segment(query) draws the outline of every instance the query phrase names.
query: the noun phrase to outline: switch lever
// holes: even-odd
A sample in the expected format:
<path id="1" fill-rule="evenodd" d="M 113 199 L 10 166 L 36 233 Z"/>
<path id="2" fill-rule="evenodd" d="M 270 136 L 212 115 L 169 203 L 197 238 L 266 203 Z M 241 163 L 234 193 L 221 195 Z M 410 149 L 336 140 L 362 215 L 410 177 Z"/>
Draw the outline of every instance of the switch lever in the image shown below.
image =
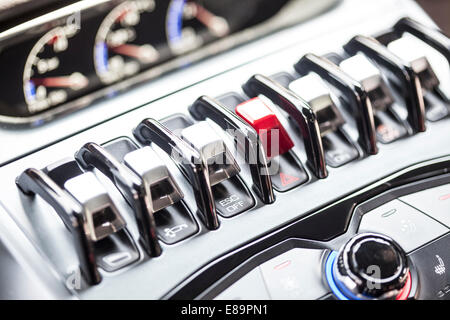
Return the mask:
<path id="1" fill-rule="evenodd" d="M 411 34 L 415 36 L 423 41 L 433 48 L 441 53 L 447 60 L 450 66 L 450 39 L 439 30 L 434 28 L 428 27 L 410 18 L 402 18 L 395 24 L 394 29 L 400 36 L 406 32 Z"/>
<path id="2" fill-rule="evenodd" d="M 365 55 L 358 53 L 358 54 L 340 62 L 340 68 L 349 75 L 360 83 L 368 94 L 373 107 L 375 119 L 377 135 L 380 142 L 385 143 L 390 143 L 405 136 L 412 131 L 409 125 L 397 112 L 397 105 L 393 95 L 382 75 L 380 71 Z"/>
<path id="3" fill-rule="evenodd" d="M 181 138 L 187 142 L 198 151 L 208 169 L 209 179 L 211 186 L 216 185 L 236 175 L 241 171 L 235 159 L 227 147 L 225 143 L 217 134 L 214 130 L 206 121 L 202 121 L 182 130 L 181 134 Z"/>
<path id="4" fill-rule="evenodd" d="M 431 27 L 427 27 L 409 18 L 404 18 L 397 23 L 392 31 L 380 37 L 383 41 L 388 42 L 387 47 L 395 54 L 404 60 L 408 62 L 418 75 L 422 86 L 425 103 L 427 119 L 431 121 L 437 121 L 447 117 L 450 111 L 450 39 L 437 29 Z M 410 49 L 414 46 L 414 50 Z"/>
<path id="5" fill-rule="evenodd" d="M 244 92 L 250 97 L 256 97 L 259 95 L 263 95 L 270 99 L 275 104 L 279 106 L 291 116 L 300 128 L 306 151 L 308 164 L 318 178 L 322 179 L 327 177 L 328 175 L 321 136 L 317 118 L 314 112 L 305 101 L 304 101 L 294 93 L 267 77 L 258 74 L 251 77 L 243 86 Z"/>
<path id="6" fill-rule="evenodd" d="M 54 208 L 58 215 L 72 234 L 80 264 L 80 269 L 85 276 L 89 284 L 98 284 L 101 280 L 96 261 L 95 243 L 124 228 L 126 224 L 106 190 L 92 172 L 83 173 L 74 160 L 48 167 L 43 170 L 27 169 L 17 178 L 16 183 L 25 194 L 30 196 L 39 195 Z M 57 175 L 58 171 L 76 173 L 73 177 L 66 180 Z"/>
<path id="7" fill-rule="evenodd" d="M 316 114 L 318 119 L 321 135 L 322 137 L 328 134 L 328 133 L 337 131 L 345 122 L 344 118 L 336 106 L 331 97 L 329 90 L 319 76 L 313 72 L 301 78 L 296 80 L 295 80 L 289 84 L 289 89 L 297 94 L 309 104 L 311 108 Z"/>
<path id="8" fill-rule="evenodd" d="M 330 167 L 339 167 L 357 158 L 359 154 L 358 150 L 344 129 L 345 120 L 335 103 L 329 88 L 321 78 L 316 73 L 311 73 L 289 83 L 289 89 L 296 93 L 308 103 L 316 114 L 318 119 L 321 134 L 327 163 Z"/>
<path id="9" fill-rule="evenodd" d="M 296 71 L 304 76 L 311 72 L 315 73 L 342 92 L 346 97 L 352 108 L 355 113 L 359 136 L 358 140 L 366 154 L 373 155 L 378 153 L 378 148 L 376 142 L 376 136 L 375 125 L 372 106 L 368 94 L 360 84 L 344 72 L 336 65 L 327 59 L 313 54 L 306 54 L 295 66 Z"/>
<path id="10" fill-rule="evenodd" d="M 410 64 L 399 58 L 374 38 L 357 35 L 344 46 L 345 51 L 352 56 L 360 52 L 364 54 L 382 67 L 387 69 L 400 81 L 401 93 L 405 100 L 408 113 L 407 120 L 414 133 L 426 131 L 425 118 L 425 104 L 419 77 Z"/>
<path id="11" fill-rule="evenodd" d="M 267 160 L 260 140 L 255 130 L 246 124 L 238 117 L 219 102 L 207 96 L 202 96 L 195 101 L 189 108 L 190 113 L 198 120 L 203 120 L 209 118 L 220 126 L 224 131 L 233 130 L 234 134 L 234 142 L 238 145 L 238 149 L 244 151 L 244 157 L 250 168 L 253 182 L 253 187 L 263 202 L 267 204 L 273 203 L 275 200 L 270 173 L 269 172 Z"/>
<path id="12" fill-rule="evenodd" d="M 231 217 L 241 213 L 249 209 L 254 205 L 254 201 L 245 184 L 239 177 L 240 169 L 233 155 L 228 148 L 224 140 L 207 121 L 200 121 L 182 130 L 180 135 L 182 139 L 189 143 L 199 154 L 206 166 L 209 177 L 209 182 L 212 188 L 214 199 L 218 213 L 224 217 Z"/>
<path id="13" fill-rule="evenodd" d="M 208 166 L 198 151 L 194 149 L 191 145 L 177 136 L 163 125 L 156 120 L 152 119 L 145 119 L 135 128 L 133 132 L 136 138 L 140 143 L 145 144 L 154 143 L 168 154 L 183 170 L 187 174 L 188 178 L 192 185 L 198 209 L 202 219 L 208 229 L 213 230 L 219 228 L 219 222 L 211 186 Z"/>
<path id="14" fill-rule="evenodd" d="M 143 244 L 151 256 L 159 256 L 162 250 L 158 240 L 154 215 L 158 211 L 170 206 L 179 201 L 183 198 L 183 194 L 167 168 L 162 161 L 150 147 L 145 147 L 141 149 L 134 145 L 135 150 L 121 155 L 121 159 L 118 159 L 104 148 L 94 143 L 88 143 L 82 147 L 76 155 L 76 159 L 84 169 L 91 169 L 96 168 L 109 177 L 122 193 L 128 202 L 132 207 L 137 219 L 139 230 Z"/>

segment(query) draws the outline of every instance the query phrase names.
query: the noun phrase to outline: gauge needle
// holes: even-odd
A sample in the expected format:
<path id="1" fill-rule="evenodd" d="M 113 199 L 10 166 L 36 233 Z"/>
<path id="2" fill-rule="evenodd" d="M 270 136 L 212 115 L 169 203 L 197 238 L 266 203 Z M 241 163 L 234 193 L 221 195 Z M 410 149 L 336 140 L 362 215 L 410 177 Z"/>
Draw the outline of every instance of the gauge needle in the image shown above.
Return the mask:
<path id="1" fill-rule="evenodd" d="M 40 78 L 34 78 L 30 80 L 37 86 L 41 85 L 47 87 L 72 88 L 70 89 L 77 90 L 82 89 L 88 85 L 88 80 L 85 76 L 80 73 L 76 72 L 69 76 L 56 77 Z"/>
<path id="2" fill-rule="evenodd" d="M 126 16 L 129 12 L 129 11 L 130 10 L 126 9 L 124 10 L 123 10 L 121 14 L 116 18 L 116 21 L 119 22 L 123 21 Z"/>
<path id="3" fill-rule="evenodd" d="M 159 57 L 159 54 L 156 49 L 152 46 L 147 44 L 142 46 L 130 44 L 124 44 L 114 47 L 109 47 L 112 51 L 119 54 L 128 56 L 137 59 L 143 63 L 152 63 L 157 61 Z"/>
<path id="4" fill-rule="evenodd" d="M 222 17 L 215 15 L 202 6 L 195 3 L 191 3 L 194 9 L 195 17 L 209 29 L 211 33 L 218 37 L 222 37 L 228 34 L 230 30 L 228 22 Z"/>

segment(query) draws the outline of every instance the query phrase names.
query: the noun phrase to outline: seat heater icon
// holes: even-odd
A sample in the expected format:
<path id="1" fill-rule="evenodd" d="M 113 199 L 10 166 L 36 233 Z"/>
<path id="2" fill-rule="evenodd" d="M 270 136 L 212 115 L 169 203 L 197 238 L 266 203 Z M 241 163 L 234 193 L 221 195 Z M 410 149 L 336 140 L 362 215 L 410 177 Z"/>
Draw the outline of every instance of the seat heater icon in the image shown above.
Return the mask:
<path id="1" fill-rule="evenodd" d="M 439 275 L 443 275 L 444 274 L 446 270 L 444 262 L 440 256 L 438 255 L 436 255 L 436 257 L 438 261 L 439 264 L 434 267 L 435 273 Z"/>

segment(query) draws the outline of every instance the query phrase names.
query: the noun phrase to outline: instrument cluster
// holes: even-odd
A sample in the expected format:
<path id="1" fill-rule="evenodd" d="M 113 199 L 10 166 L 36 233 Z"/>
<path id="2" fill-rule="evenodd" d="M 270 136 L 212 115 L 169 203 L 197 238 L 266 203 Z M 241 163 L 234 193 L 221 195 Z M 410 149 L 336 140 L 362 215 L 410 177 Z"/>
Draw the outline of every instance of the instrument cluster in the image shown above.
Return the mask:
<path id="1" fill-rule="evenodd" d="M 99 96 L 113 95 L 117 91 L 110 86 L 133 77 L 145 71 L 258 23 L 279 11 L 288 0 L 279 1 L 275 4 L 269 0 L 220 0 L 101 0 L 89 1 L 83 0 L 49 13 L 7 30 L 0 33 L 0 64 L 4 73 L 0 80 L 0 111 L 2 122 L 31 122 L 25 119 L 41 122 L 44 117 L 39 116 L 55 110 L 64 113 L 64 105 L 78 101 L 65 109 L 73 109 L 89 103 L 88 95 L 103 89 Z"/>

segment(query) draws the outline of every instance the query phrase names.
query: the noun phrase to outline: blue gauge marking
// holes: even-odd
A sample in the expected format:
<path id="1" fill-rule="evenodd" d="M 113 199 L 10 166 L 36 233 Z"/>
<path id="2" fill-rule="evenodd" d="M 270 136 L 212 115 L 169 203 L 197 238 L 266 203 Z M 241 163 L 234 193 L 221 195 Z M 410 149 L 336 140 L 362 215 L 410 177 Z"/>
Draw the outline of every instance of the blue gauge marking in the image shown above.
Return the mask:
<path id="1" fill-rule="evenodd" d="M 95 57 L 96 63 L 98 70 L 99 73 L 106 73 L 108 70 L 108 50 L 107 46 L 105 42 L 101 42 L 96 44 Z"/>
<path id="2" fill-rule="evenodd" d="M 28 100 L 29 98 L 30 102 L 31 100 L 35 100 L 36 96 L 36 89 L 35 84 L 31 81 L 29 79 L 25 85 L 25 92 Z"/>
<path id="3" fill-rule="evenodd" d="M 187 0 L 173 0 L 169 7 L 167 18 L 167 28 L 168 38 L 171 43 L 175 43 L 179 42 L 182 38 L 183 13 L 184 8 Z"/>

